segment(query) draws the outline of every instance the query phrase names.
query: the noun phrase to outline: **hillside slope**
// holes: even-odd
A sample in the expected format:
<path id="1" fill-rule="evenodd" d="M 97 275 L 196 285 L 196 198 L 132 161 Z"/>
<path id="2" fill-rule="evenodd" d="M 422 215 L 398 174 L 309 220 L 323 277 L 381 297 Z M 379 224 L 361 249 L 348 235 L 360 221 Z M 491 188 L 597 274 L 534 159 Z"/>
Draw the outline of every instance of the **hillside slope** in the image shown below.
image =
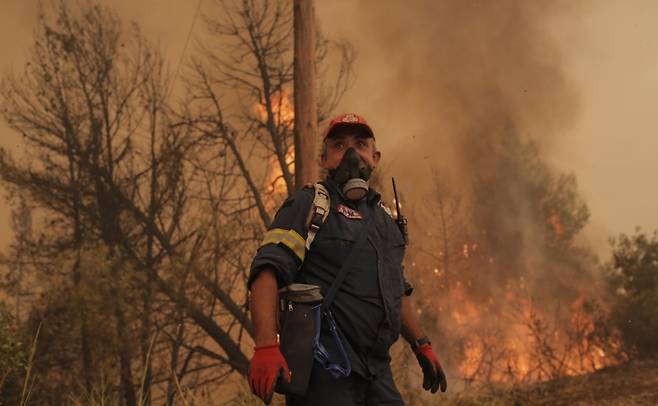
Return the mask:
<path id="1" fill-rule="evenodd" d="M 483 395 L 453 399 L 448 404 L 461 406 L 482 405 L 578 405 L 582 406 L 597 405 L 614 405 L 618 406 L 635 405 L 658 405 L 658 360 L 649 360 L 628 363 L 603 369 L 591 374 L 565 378 L 508 391 L 495 391 L 487 395 Z"/>
<path id="2" fill-rule="evenodd" d="M 658 360 L 633 362 L 603 369 L 591 374 L 561 379 L 536 386 L 522 394 L 528 400 L 528 404 L 547 405 L 600 405 L 604 404 L 617 405 L 658 405 Z"/>

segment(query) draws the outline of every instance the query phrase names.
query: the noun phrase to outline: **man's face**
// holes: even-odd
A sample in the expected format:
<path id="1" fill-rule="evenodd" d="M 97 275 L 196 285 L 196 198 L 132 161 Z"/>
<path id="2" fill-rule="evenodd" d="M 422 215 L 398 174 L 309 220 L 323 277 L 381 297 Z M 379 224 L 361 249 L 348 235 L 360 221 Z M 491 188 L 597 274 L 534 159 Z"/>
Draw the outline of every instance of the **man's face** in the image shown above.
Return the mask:
<path id="1" fill-rule="evenodd" d="M 331 170 L 337 168 L 341 161 L 345 152 L 350 148 L 354 148 L 364 162 L 372 169 L 376 167 L 381 157 L 380 152 L 376 150 L 374 139 L 355 132 L 342 132 L 332 136 L 326 140 L 326 146 L 325 153 L 322 157 L 321 162 L 321 166 L 325 169 Z"/>

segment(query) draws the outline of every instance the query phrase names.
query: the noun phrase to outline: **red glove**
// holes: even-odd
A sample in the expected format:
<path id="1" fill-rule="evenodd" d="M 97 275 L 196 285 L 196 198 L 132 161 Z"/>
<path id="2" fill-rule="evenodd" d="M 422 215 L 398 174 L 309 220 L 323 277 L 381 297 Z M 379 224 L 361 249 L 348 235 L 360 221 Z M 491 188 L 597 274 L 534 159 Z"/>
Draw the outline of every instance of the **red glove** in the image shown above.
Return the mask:
<path id="1" fill-rule="evenodd" d="M 427 343 L 419 346 L 414 351 L 420 365 L 424 374 L 423 387 L 425 390 L 429 390 L 435 394 L 440 386 L 441 392 L 445 392 L 447 388 L 447 382 L 445 374 L 443 371 L 439 361 L 432 349 L 431 344 Z"/>
<path id="2" fill-rule="evenodd" d="M 286 361 L 281 352 L 278 344 L 256 347 L 254 355 L 252 359 L 249 374 L 249 382 L 252 392 L 259 397 L 268 405 L 271 401 L 277 380 L 282 377 L 288 384 L 290 381 L 290 372 Z"/>

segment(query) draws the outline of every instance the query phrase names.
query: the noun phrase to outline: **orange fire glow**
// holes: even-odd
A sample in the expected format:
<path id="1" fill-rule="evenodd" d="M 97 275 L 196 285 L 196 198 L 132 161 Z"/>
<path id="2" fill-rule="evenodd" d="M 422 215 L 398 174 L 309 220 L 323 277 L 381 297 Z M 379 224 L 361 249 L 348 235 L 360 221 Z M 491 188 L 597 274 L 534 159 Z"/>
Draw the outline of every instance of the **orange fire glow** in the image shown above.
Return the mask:
<path id="1" fill-rule="evenodd" d="M 571 303 L 571 316 L 556 326 L 557 320 L 550 320 L 525 296 L 526 282 L 523 278 L 506 284 L 497 297 L 491 297 L 478 301 L 472 295 L 471 280 L 457 277 L 451 281 L 444 294 L 448 299 L 437 304 L 440 315 L 446 310 L 451 324 L 449 328 L 462 338 L 463 351 L 457 367 L 460 376 L 467 382 L 481 381 L 511 383 L 545 380 L 564 375 L 575 375 L 590 372 L 611 364 L 613 361 L 604 348 L 590 338 L 595 329 L 595 321 L 583 309 L 584 299 L 580 298 Z M 264 182 L 268 195 L 267 204 L 271 210 L 286 196 L 287 191 L 279 161 L 274 157 L 268 161 L 268 170 Z M 272 118 L 276 126 L 292 131 L 295 111 L 288 91 L 284 91 L 272 97 Z M 461 261 L 471 261 L 479 255 L 477 242 L 465 242 L 460 245 L 459 256 Z M 546 221 L 556 237 L 563 235 L 565 228 L 557 212 L 551 209 Z M 268 122 L 268 113 L 264 102 L 255 105 L 255 111 L 263 122 Z M 286 152 L 285 159 L 290 171 L 294 174 L 294 149 L 291 145 Z M 443 267 L 433 267 L 431 275 L 438 280 L 449 276 Z M 494 264 L 494 258 L 490 256 L 484 258 L 488 264 Z M 417 264 L 412 261 L 411 268 Z M 417 314 L 422 314 L 420 307 Z"/>
<path id="2" fill-rule="evenodd" d="M 269 161 L 268 166 L 268 172 L 265 181 L 266 193 L 272 196 L 272 202 L 273 204 L 282 197 L 286 196 L 287 190 L 285 182 L 283 178 L 283 173 L 276 157 L 272 157 Z M 285 156 L 285 160 L 291 174 L 294 174 L 294 148 L 291 146 Z"/>
<path id="3" fill-rule="evenodd" d="M 276 93 L 270 97 L 272 118 L 275 126 L 283 131 L 292 131 L 294 123 L 294 106 L 291 101 L 290 92 L 286 89 Z M 267 173 L 264 182 L 266 189 L 266 193 L 271 196 L 267 201 L 270 209 L 274 208 L 281 198 L 286 196 L 287 192 L 286 184 L 283 178 L 283 172 L 276 155 L 268 160 Z M 254 106 L 255 112 L 264 123 L 268 122 L 269 116 L 266 102 L 264 100 Z M 294 174 L 294 145 L 288 147 L 285 156 L 285 162 L 291 174 Z"/>
<path id="4" fill-rule="evenodd" d="M 502 299 L 510 310 L 510 317 L 513 321 L 487 314 L 487 308 L 475 304 L 464 291 L 462 284 L 456 283 L 449 293 L 453 303 L 459 303 L 459 309 L 453 309 L 451 315 L 455 323 L 455 328 L 465 337 L 463 358 L 458 367 L 459 373 L 467 382 L 480 381 L 513 383 L 545 380 L 567 375 L 577 375 L 591 372 L 615 363 L 606 353 L 606 349 L 592 339 L 595 330 L 594 319 L 583 310 L 584 298 L 579 298 L 571 304 L 571 316 L 564 327 L 552 325 L 539 313 L 530 300 L 519 297 L 515 291 L 509 290 Z M 488 330 L 486 325 L 506 325 L 503 330 Z M 606 343 L 612 348 L 619 348 L 619 343 L 611 342 Z M 487 324 L 487 318 L 492 318 L 491 324 Z M 494 302 L 490 297 L 490 305 Z"/>
<path id="5" fill-rule="evenodd" d="M 513 384 L 522 382 L 526 383 L 554 379 L 561 376 L 589 373 L 618 362 L 620 343 L 618 336 L 597 336 L 597 315 L 588 310 L 586 297 L 580 297 L 570 302 L 568 309 L 558 313 L 533 301 L 528 291 L 528 281 L 523 277 L 508 281 L 497 294 L 480 298 L 470 277 L 465 274 L 453 274 L 442 295 L 442 299 L 436 306 L 438 313 L 448 315 L 441 319 L 442 329 L 459 344 L 461 350 L 453 365 L 466 384 L 490 382 Z M 478 243 L 461 244 L 460 261 L 475 261 Z M 448 274 L 438 267 L 433 267 L 432 277 L 445 281 Z"/>
<path id="6" fill-rule="evenodd" d="M 276 126 L 282 126 L 289 130 L 293 130 L 294 120 L 294 106 L 291 100 L 290 91 L 283 89 L 282 91 L 274 93 L 270 98 L 272 114 L 272 118 Z M 253 107 L 263 123 L 268 121 L 268 112 L 266 100 L 263 100 Z"/>

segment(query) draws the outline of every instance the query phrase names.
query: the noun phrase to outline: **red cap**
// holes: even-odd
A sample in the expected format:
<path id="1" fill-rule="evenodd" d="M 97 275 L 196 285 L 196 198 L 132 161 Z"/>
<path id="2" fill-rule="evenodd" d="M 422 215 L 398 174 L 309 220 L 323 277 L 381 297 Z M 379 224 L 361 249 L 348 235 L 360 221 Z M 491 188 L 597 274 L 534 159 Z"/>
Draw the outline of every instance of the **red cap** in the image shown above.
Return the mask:
<path id="1" fill-rule="evenodd" d="M 365 119 L 358 115 L 351 113 L 342 114 L 332 119 L 329 124 L 325 133 L 324 139 L 331 137 L 337 130 L 342 129 L 352 128 L 363 131 L 368 137 L 375 138 L 372 130 Z"/>

